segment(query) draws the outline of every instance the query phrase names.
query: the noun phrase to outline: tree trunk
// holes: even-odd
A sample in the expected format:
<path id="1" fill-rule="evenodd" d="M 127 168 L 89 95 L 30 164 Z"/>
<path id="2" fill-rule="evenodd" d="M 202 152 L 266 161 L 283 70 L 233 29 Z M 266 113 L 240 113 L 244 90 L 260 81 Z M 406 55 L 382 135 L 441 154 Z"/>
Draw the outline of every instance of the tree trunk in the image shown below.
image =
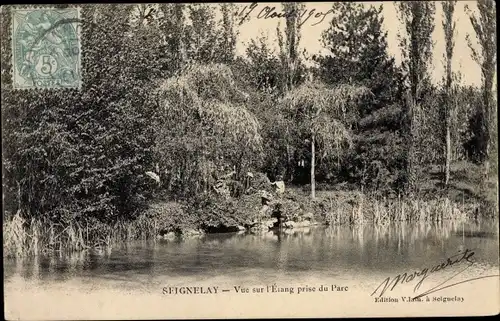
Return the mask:
<path id="1" fill-rule="evenodd" d="M 492 82 L 489 78 L 485 80 L 484 99 L 484 105 L 483 116 L 482 120 L 483 124 L 482 128 L 483 132 L 482 136 L 484 149 L 483 154 L 484 159 L 483 172 L 483 189 L 485 194 L 487 194 L 488 190 L 490 174 L 490 152 L 491 130 L 491 116 L 490 118 L 491 99 L 490 101 L 491 93 Z"/>
<path id="2" fill-rule="evenodd" d="M 455 1 L 447 1 L 442 3 L 443 15 L 444 19 L 443 23 L 443 27 L 445 35 L 445 53 L 446 64 L 445 68 L 446 76 L 445 91 L 446 95 L 444 124 L 445 128 L 444 132 L 445 136 L 445 139 L 444 180 L 445 187 L 449 184 L 451 159 L 451 144 L 451 135 L 450 131 L 451 125 L 451 116 L 454 104 L 454 97 L 456 94 L 455 90 L 452 90 L 453 77 L 452 66 L 454 43 L 453 39 L 455 30 L 455 23 L 453 20 L 453 16 L 455 8 Z"/>
<path id="3" fill-rule="evenodd" d="M 493 73 L 489 73 L 485 77 L 484 100 L 483 124 L 484 136 L 484 152 L 485 162 L 486 180 L 488 179 L 489 171 L 490 144 L 491 138 L 492 117 L 491 108 L 492 103 L 491 99 L 492 95 Z"/>
<path id="4" fill-rule="evenodd" d="M 448 64 L 448 72 L 446 88 L 446 94 L 445 117 L 445 152 L 444 180 L 445 187 L 449 184 L 450 175 L 451 157 L 452 150 L 451 152 L 452 145 L 451 138 L 451 114 L 453 103 L 452 93 L 451 88 L 452 83 L 451 72 L 450 73 L 451 67 L 451 63 L 449 59 Z"/>
<path id="5" fill-rule="evenodd" d="M 178 66 L 179 69 L 183 67 L 187 60 L 186 50 L 184 42 L 184 27 L 185 21 L 184 14 L 183 9 L 184 11 L 184 4 L 174 4 L 176 22 L 178 25 L 178 32 L 177 37 L 178 44 L 177 42 Z"/>
<path id="6" fill-rule="evenodd" d="M 313 133 L 312 137 L 311 148 L 311 198 L 314 199 L 315 197 L 315 136 Z"/>
<path id="7" fill-rule="evenodd" d="M 293 180 L 293 173 L 291 159 L 290 145 L 287 141 L 286 147 L 287 157 L 286 178 L 284 177 L 285 180 L 287 178 L 291 183 Z"/>
<path id="8" fill-rule="evenodd" d="M 417 177 L 416 170 L 417 164 L 416 156 L 415 135 L 416 127 L 415 112 L 416 106 L 415 99 L 409 94 L 406 99 L 405 139 L 406 149 L 406 155 L 405 178 L 405 191 L 408 195 L 412 196 L 415 191 Z"/>
<path id="9" fill-rule="evenodd" d="M 445 187 L 449 184 L 450 173 L 451 157 L 451 118 L 453 102 L 452 91 L 452 68 L 451 64 L 452 58 L 452 49 L 450 50 L 449 48 L 451 40 L 447 40 L 447 47 L 446 84 L 446 94 L 445 117 L 445 158 L 444 179 Z"/>
<path id="10" fill-rule="evenodd" d="M 447 122 L 446 127 L 446 150 L 445 169 L 445 183 L 446 187 L 449 183 L 450 175 L 451 153 L 451 139 L 450 126 L 449 122 Z"/>

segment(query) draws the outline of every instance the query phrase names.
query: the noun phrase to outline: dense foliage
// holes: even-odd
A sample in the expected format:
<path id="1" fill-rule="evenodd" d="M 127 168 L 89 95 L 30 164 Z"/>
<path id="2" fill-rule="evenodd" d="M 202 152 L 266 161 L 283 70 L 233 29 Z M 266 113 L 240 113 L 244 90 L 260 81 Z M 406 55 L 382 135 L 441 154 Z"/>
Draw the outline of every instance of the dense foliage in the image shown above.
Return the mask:
<path id="1" fill-rule="evenodd" d="M 461 161 L 483 163 L 496 154 L 496 102 L 493 98 L 492 76 L 496 62 L 496 30 L 491 26 L 496 10 L 492 0 L 480 0 L 477 13 L 470 13 L 470 20 L 479 41 L 479 50 L 471 43 L 472 55 L 483 71 L 483 86 L 479 88 L 461 86 L 457 75 L 448 74 L 445 83 L 433 84 L 429 79 L 435 6 L 432 2 L 401 2 L 397 4 L 404 29 L 400 37 L 403 62 L 399 67 L 388 53 L 387 34 L 383 27 L 382 6 L 343 2 L 333 4 L 331 20 L 321 37 L 324 50 L 309 61 L 301 42 L 301 21 L 305 7 L 299 3 L 285 3 L 282 8 L 287 14 L 277 29 L 277 49 L 263 35 L 250 41 L 244 54 L 237 56 L 238 26 L 235 22 L 235 4 L 81 5 L 82 88 L 75 90 L 13 90 L 11 75 L 11 7 L 3 7 L 1 49 L 4 218 L 21 217 L 27 226 L 49 221 L 62 229 L 69 224 L 107 226 L 124 221 L 153 222 L 155 231 L 195 226 L 207 229 L 225 225 L 248 224 L 261 205 L 260 194 L 263 190 L 273 192 L 269 181 L 280 180 L 301 186 L 315 194 L 315 189 L 354 189 L 384 197 L 396 197 L 409 190 L 416 195 L 433 179 L 433 168 L 450 166 Z M 448 7 L 445 29 L 448 52 L 453 50 L 453 10 Z M 283 196 L 285 207 L 295 208 L 297 195 Z M 313 200 L 311 208 L 325 208 L 325 204 Z"/>
<path id="2" fill-rule="evenodd" d="M 359 3 L 342 2 L 333 4 L 333 16 L 328 29 L 322 33 L 322 42 L 328 54 L 314 56 L 318 64 L 317 74 L 324 82 L 332 84 L 352 84 L 365 86 L 374 95 L 358 104 L 358 121 L 354 123 L 355 141 L 354 148 L 344 156 L 344 165 L 339 168 L 337 175 L 354 183 L 362 188 L 372 188 L 380 191 L 398 188 L 401 180 L 400 170 L 404 155 L 401 150 L 402 140 L 400 132 L 401 114 L 401 91 L 402 75 L 393 58 L 388 55 L 387 32 L 383 31 L 382 7 L 366 6 Z"/>
<path id="3" fill-rule="evenodd" d="M 82 67 L 85 79 L 81 90 L 35 90 L 17 91 L 12 89 L 10 79 L 2 78 L 2 110 L 4 122 L 5 182 L 9 196 L 18 210 L 28 217 L 44 216 L 63 223 L 82 217 L 92 216 L 104 220 L 113 220 L 120 216 L 132 216 L 143 205 L 149 192 L 146 180 L 141 176 L 151 161 L 150 148 L 152 138 L 147 135 L 151 114 L 147 101 L 149 80 L 143 77 L 144 70 L 154 69 L 142 55 L 149 49 L 141 46 L 142 52 L 124 37 L 129 28 L 121 19 L 127 15 L 131 7 L 125 6 L 113 9 L 88 5 L 82 8 L 82 47 L 87 48 L 82 54 Z M 10 64 L 10 46 L 3 44 L 2 64 Z M 7 23 L 10 18 L 9 9 L 2 12 Z M 117 49 L 122 55 L 116 55 Z"/>
<path id="4" fill-rule="evenodd" d="M 231 70 L 223 65 L 209 65 L 207 66 L 195 66 L 184 72 L 181 76 L 168 79 L 160 87 L 156 99 L 158 103 L 158 120 L 156 124 L 155 145 L 156 157 L 163 187 L 174 191 L 176 195 L 190 196 L 210 190 L 220 177 L 233 171 L 237 179 L 244 178 L 247 172 L 256 169 L 262 149 L 259 123 L 253 114 L 243 105 L 246 95 L 235 87 Z"/>

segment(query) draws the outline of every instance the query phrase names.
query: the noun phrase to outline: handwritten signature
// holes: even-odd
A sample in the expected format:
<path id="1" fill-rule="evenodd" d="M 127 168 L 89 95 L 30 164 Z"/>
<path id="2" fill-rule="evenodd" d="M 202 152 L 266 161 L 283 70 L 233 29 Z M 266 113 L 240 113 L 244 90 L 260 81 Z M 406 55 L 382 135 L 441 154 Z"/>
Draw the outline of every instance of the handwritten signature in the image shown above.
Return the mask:
<path id="1" fill-rule="evenodd" d="M 259 12 L 255 18 L 259 19 L 285 18 L 296 15 L 297 13 L 293 11 L 288 12 L 280 11 L 282 12 L 276 11 L 276 7 L 272 6 L 264 6 Z M 311 25 L 314 26 L 322 22 L 326 17 L 328 15 L 334 12 L 332 8 L 326 12 L 318 11 L 317 12 L 315 8 L 310 10 L 305 10 L 298 14 L 300 18 L 299 27 L 301 27 L 304 23 L 312 18 L 317 20 L 321 18 L 321 20 Z M 236 13 L 237 17 L 241 18 L 239 24 L 241 25 L 252 14 L 259 5 L 258 3 L 254 2 L 250 6 L 246 6 L 240 11 Z"/>
<path id="2" fill-rule="evenodd" d="M 381 297 L 387 290 L 392 291 L 398 284 L 409 283 L 415 280 L 420 280 L 415 284 L 414 291 L 415 293 L 420 288 L 424 281 L 429 275 L 455 265 L 457 265 L 462 262 L 466 264 L 465 268 L 443 282 L 432 288 L 414 297 L 414 300 L 432 293 L 464 283 L 491 277 L 499 277 L 499 275 L 490 275 L 473 278 L 451 284 L 446 284 L 451 280 L 472 266 L 475 262 L 473 259 L 475 252 L 469 249 L 464 249 L 466 250 L 448 258 L 444 261 L 430 268 L 424 268 L 420 271 L 406 272 L 398 275 L 392 278 L 388 277 L 376 288 L 371 295 L 372 296 L 376 295 L 378 291 L 378 297 Z"/>

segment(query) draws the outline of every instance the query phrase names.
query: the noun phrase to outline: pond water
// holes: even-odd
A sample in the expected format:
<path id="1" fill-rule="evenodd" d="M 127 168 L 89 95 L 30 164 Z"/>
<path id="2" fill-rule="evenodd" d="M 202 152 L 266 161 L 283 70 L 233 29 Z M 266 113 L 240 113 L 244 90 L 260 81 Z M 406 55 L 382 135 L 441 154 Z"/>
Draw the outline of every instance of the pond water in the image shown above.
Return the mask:
<path id="1" fill-rule="evenodd" d="M 101 305 L 100 314 L 85 314 L 79 309 L 61 308 L 61 300 L 72 298 L 84 300 L 91 295 L 126 295 L 148 299 L 149 304 L 156 299 L 158 305 L 166 297 L 162 289 L 166 287 L 197 286 L 217 286 L 219 293 L 223 289 L 231 290 L 227 294 L 235 293 L 234 286 L 243 286 L 251 289 L 276 285 L 283 288 L 300 286 L 318 289 L 321 285 L 349 287 L 351 292 L 373 301 L 372 293 L 385 278 L 434 266 L 457 254 L 469 250 L 473 255 L 474 264 L 459 275 L 462 280 L 484 276 L 498 275 L 498 256 L 499 250 L 498 221 L 468 222 L 444 221 L 433 223 L 404 223 L 381 226 L 339 227 L 314 227 L 282 233 L 272 232 L 260 234 L 235 233 L 213 234 L 186 240 L 162 240 L 130 243 L 104 252 L 91 251 L 62 255 L 41 256 L 21 261 L 8 260 L 4 261 L 4 274 L 6 303 L 13 315 L 25 318 L 44 316 L 62 319 L 71 318 L 105 318 L 106 308 Z M 425 288 L 466 267 L 465 263 L 458 263 L 428 278 Z M 477 280 L 475 284 L 499 284 L 497 277 Z M 53 297 L 55 301 L 47 300 L 36 309 L 34 305 L 38 300 L 34 293 L 41 297 Z M 414 283 L 397 287 L 414 295 Z M 22 308 L 23 304 L 32 308 L 29 312 Z M 451 288 L 439 292 L 452 294 Z M 123 316 L 131 317 L 132 309 Z M 31 299 L 26 299 L 27 292 L 32 294 Z M 115 310 L 110 316 L 118 317 Z M 145 313 L 147 317 L 159 317 Z"/>

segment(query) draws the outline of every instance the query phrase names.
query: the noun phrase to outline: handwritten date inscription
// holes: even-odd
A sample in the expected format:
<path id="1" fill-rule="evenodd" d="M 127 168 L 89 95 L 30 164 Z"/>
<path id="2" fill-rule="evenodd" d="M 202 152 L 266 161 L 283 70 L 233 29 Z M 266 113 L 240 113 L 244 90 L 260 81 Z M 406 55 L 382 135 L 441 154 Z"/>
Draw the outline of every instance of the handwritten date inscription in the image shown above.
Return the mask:
<path id="1" fill-rule="evenodd" d="M 246 6 L 240 11 L 236 13 L 236 17 L 240 18 L 239 25 L 249 18 L 254 16 L 258 19 L 279 19 L 297 15 L 299 19 L 299 28 L 308 21 L 312 22 L 317 21 L 310 25 L 314 26 L 324 21 L 324 20 L 328 15 L 334 13 L 333 9 L 331 9 L 326 12 L 316 11 L 316 9 L 306 10 L 302 10 L 299 12 L 289 11 L 291 12 L 278 11 L 275 6 L 260 6 L 260 8 L 258 3 L 254 2 L 250 6 Z"/>

